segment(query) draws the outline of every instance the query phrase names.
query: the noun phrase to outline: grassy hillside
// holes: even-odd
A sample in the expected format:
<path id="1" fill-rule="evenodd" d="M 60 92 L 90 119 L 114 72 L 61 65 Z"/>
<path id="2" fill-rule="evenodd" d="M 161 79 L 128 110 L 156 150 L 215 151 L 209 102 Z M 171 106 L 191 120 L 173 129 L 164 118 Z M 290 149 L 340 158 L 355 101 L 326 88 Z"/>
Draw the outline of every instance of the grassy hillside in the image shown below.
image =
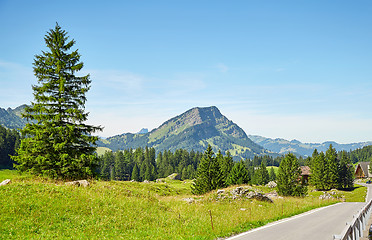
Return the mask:
<path id="1" fill-rule="evenodd" d="M 275 199 L 273 204 L 263 202 L 247 200 L 217 200 L 215 191 L 202 196 L 193 196 L 190 192 L 191 181 L 184 182 L 166 180 L 168 183 L 150 183 L 94 181 L 89 188 L 66 186 L 61 182 L 27 176 L 20 176 L 13 171 L 4 170 L 0 172 L 0 181 L 8 178 L 12 179 L 12 184 L 0 187 L 0 239 L 131 239 L 215 239 L 248 230 L 282 218 L 294 215 L 315 208 L 335 203 L 337 200 L 319 200 L 318 196 L 311 196 L 304 198 L 293 198 Z M 182 199 L 192 197 L 197 201 L 190 204 Z M 272 190 L 260 186 L 259 190 L 267 192 Z M 210 212 L 212 216 L 213 229 L 211 223 Z M 356 194 L 364 194 L 360 191 Z M 225 190 L 230 191 L 233 187 Z"/>
<path id="2" fill-rule="evenodd" d="M 97 155 L 100 156 L 104 154 L 105 154 L 106 150 L 107 151 L 111 152 L 112 150 L 106 147 L 97 147 L 96 150 Z"/>

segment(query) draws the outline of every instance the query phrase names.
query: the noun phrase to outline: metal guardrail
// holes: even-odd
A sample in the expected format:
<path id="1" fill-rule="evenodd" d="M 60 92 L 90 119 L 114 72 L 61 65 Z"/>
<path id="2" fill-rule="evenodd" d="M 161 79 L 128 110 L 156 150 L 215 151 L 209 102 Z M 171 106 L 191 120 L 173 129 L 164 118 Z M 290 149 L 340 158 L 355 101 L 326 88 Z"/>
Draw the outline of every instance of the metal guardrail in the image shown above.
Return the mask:
<path id="1" fill-rule="evenodd" d="M 341 234 L 342 235 L 334 235 L 333 238 L 335 240 L 359 240 L 360 237 L 363 237 L 363 231 L 365 230 L 367 222 L 371 214 L 372 198 L 359 212 L 357 216 L 354 216 L 353 221 L 352 219 L 351 223 L 347 223 L 347 225 Z"/>

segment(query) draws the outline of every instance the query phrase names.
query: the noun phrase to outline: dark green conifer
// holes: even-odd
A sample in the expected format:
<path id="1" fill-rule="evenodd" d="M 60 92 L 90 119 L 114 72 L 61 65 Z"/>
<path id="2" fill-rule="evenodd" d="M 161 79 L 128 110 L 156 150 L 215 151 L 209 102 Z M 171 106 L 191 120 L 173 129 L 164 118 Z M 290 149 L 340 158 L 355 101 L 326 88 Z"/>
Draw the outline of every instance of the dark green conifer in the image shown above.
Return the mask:
<path id="1" fill-rule="evenodd" d="M 301 172 L 298 161 L 295 155 L 289 152 L 281 162 L 278 171 L 277 179 L 277 183 L 278 193 L 283 196 L 302 196 L 306 195 L 307 191 L 307 187 L 300 184 L 300 178 Z"/>
<path id="2" fill-rule="evenodd" d="M 351 188 L 355 185 L 353 185 L 354 179 L 354 169 L 349 157 L 347 156 L 347 152 L 342 150 L 340 158 L 339 175 L 339 188 L 343 189 L 346 188 L 350 189 Z"/>
<path id="3" fill-rule="evenodd" d="M 139 181 L 141 180 L 139 174 L 139 170 L 137 166 L 137 164 L 135 164 L 133 168 L 132 174 L 131 177 L 132 180 Z"/>
<path id="4" fill-rule="evenodd" d="M 335 147 L 334 149 L 331 143 L 328 149 L 325 154 L 325 159 L 327 168 L 326 169 L 326 181 L 325 179 L 326 185 L 326 189 L 333 189 L 338 187 L 339 174 L 338 169 L 339 171 L 339 162 L 337 157 L 337 153 L 335 149 Z"/>
<path id="5" fill-rule="evenodd" d="M 217 157 L 219 160 L 222 177 L 222 181 L 224 182 L 225 186 L 229 185 L 228 180 L 228 178 L 231 172 L 234 165 L 234 162 L 232 157 L 229 151 L 227 151 L 225 156 L 224 156 L 218 157 L 220 153 L 220 151 Z"/>
<path id="6" fill-rule="evenodd" d="M 275 181 L 276 179 L 276 175 L 273 167 L 270 168 L 269 177 L 269 181 Z"/>
<path id="7" fill-rule="evenodd" d="M 222 177 L 219 162 L 215 159 L 214 154 L 212 148 L 209 144 L 204 154 L 198 167 L 197 172 L 196 179 L 191 187 L 194 194 L 203 194 L 219 187 L 223 186 Z"/>
<path id="8" fill-rule="evenodd" d="M 34 63 L 34 73 L 39 83 L 32 86 L 35 98 L 30 107 L 26 107 L 24 116 L 27 120 L 31 120 L 21 132 L 25 137 L 22 141 L 17 155 L 12 158 L 18 163 L 14 166 L 20 171 L 26 171 L 38 175 L 45 175 L 53 178 L 68 179 L 73 179 L 93 177 L 97 161 L 94 144 L 99 138 L 91 135 L 102 128 L 84 124 L 89 114 L 85 112 L 86 93 L 90 88 L 91 81 L 89 75 L 83 76 L 75 76 L 83 68 L 83 64 L 80 60 L 80 55 L 77 50 L 69 51 L 75 44 L 75 40 L 68 40 L 67 32 L 63 30 L 57 23 L 55 28 L 50 30 L 45 37 L 45 43 L 49 50 L 35 56 Z"/>
<path id="9" fill-rule="evenodd" d="M 313 153 L 313 157 L 311 167 L 311 172 L 310 183 L 315 186 L 316 189 L 321 190 L 326 190 L 327 188 L 326 180 L 327 176 L 326 175 L 326 171 L 327 165 L 325 160 L 325 156 L 323 152 L 320 153 L 315 155 Z"/>
<path id="10" fill-rule="evenodd" d="M 227 181 L 227 185 L 246 184 L 249 182 L 250 178 L 247 168 L 246 169 L 245 165 L 241 159 L 239 162 L 235 163 L 228 177 Z"/>
<path id="11" fill-rule="evenodd" d="M 269 174 L 267 170 L 266 165 L 264 161 L 262 161 L 260 166 L 255 172 L 254 179 L 254 183 L 258 185 L 266 185 L 269 181 Z"/>

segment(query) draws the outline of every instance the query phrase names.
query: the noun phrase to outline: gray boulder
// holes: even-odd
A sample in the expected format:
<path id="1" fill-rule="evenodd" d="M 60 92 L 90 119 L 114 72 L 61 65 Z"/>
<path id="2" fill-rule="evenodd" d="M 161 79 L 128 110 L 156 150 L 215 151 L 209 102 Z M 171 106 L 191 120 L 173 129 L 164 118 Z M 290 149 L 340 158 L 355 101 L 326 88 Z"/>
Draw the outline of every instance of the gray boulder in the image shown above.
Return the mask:
<path id="1" fill-rule="evenodd" d="M 86 187 L 87 187 L 91 184 L 86 180 L 78 180 L 76 181 L 66 182 L 65 185 L 72 186 L 76 186 L 81 187 L 79 186 Z"/>
<path id="2" fill-rule="evenodd" d="M 263 194 L 258 192 L 250 192 L 245 196 L 250 199 L 254 199 L 260 201 L 265 201 L 270 203 L 274 203 L 273 202 L 270 198 Z"/>
<path id="3" fill-rule="evenodd" d="M 4 186 L 10 183 L 12 181 L 9 179 L 7 179 L 3 181 L 0 183 L 0 186 Z"/>
<path id="4" fill-rule="evenodd" d="M 194 202 L 195 201 L 194 198 L 184 198 L 183 201 L 185 201 L 190 204 Z"/>
<path id="5" fill-rule="evenodd" d="M 177 173 L 172 173 L 174 174 L 169 175 L 167 178 L 171 180 L 181 180 L 181 176 Z"/>

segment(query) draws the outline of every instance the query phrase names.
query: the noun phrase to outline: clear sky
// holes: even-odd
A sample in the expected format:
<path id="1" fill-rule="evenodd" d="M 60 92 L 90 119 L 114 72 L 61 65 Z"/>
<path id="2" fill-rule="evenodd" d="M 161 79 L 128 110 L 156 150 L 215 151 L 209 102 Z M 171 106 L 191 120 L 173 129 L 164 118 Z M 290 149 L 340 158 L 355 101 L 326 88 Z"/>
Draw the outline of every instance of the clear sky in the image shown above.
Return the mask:
<path id="1" fill-rule="evenodd" d="M 44 36 L 49 29 L 54 28 L 56 21 L 75 40 L 85 66 L 81 74 L 91 73 L 92 83 L 85 109 L 90 112 L 88 123 L 105 126 L 105 131 L 99 134 L 106 137 L 127 132 L 136 132 L 143 128 L 153 129 L 172 117 L 180 114 L 193 107 L 217 106 L 224 115 L 244 129 L 246 133 L 274 138 L 297 139 L 304 142 L 321 142 L 329 140 L 346 143 L 372 140 L 372 0 L 349 1 L 333 0 L 254 1 L 249 0 L 235 1 L 202 0 L 174 1 L 145 1 L 38 1 L 0 0 L 0 108 L 15 107 L 33 101 L 31 85 L 36 83 L 32 68 L 34 56 L 45 49 Z"/>

